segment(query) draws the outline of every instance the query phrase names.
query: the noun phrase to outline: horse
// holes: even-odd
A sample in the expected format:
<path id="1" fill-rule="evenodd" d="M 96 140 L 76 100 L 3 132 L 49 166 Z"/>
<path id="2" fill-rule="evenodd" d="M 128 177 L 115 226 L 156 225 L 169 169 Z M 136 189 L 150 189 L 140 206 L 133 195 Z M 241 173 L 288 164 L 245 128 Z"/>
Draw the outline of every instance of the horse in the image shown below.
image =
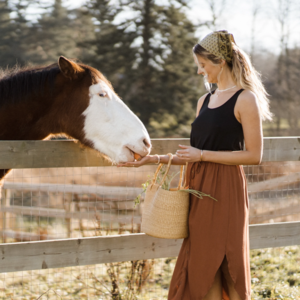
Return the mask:
<path id="1" fill-rule="evenodd" d="M 64 134 L 77 140 L 86 146 L 95 149 L 109 157 L 113 163 L 127 162 L 134 161 L 134 153 L 144 156 L 150 153 L 151 145 L 149 134 L 141 121 L 125 104 L 116 93 L 111 84 L 101 72 L 90 66 L 76 62 L 60 55 L 58 62 L 47 66 L 37 67 L 14 68 L 5 70 L 0 75 L 0 140 L 41 140 L 46 139 L 51 135 Z M 0 170 L 0 181 L 10 170 Z"/>

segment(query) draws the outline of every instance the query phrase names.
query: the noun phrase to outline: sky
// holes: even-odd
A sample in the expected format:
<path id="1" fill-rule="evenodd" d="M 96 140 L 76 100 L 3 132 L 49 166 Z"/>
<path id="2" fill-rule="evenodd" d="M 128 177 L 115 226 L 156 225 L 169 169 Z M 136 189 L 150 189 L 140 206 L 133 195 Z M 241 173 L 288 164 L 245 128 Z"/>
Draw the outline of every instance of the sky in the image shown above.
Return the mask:
<path id="1" fill-rule="evenodd" d="M 278 12 L 283 10 L 279 8 L 278 3 L 291 2 L 295 1 L 295 6 L 289 6 L 290 12 L 288 16 L 283 20 L 291 20 L 288 22 L 289 36 L 289 46 L 300 46 L 300 30 L 298 29 L 300 24 L 300 0 L 295 0 L 213 0 L 219 3 L 225 2 L 226 3 L 223 7 L 220 3 L 216 9 L 219 16 L 219 21 L 217 25 L 216 30 L 226 29 L 234 35 L 237 45 L 249 53 L 253 44 L 256 52 L 271 52 L 277 54 L 280 52 L 280 27 L 276 15 Z M 211 11 L 207 3 L 210 0 L 190 0 L 190 8 L 186 10 L 187 15 L 197 24 L 211 20 Z M 84 4 L 85 0 L 63 0 L 63 6 L 70 8 L 75 8 Z M 200 26 L 196 33 L 197 38 L 202 38 L 213 30 L 204 26 Z M 253 23 L 253 12 L 256 7 L 257 13 L 255 19 Z M 161 3 L 168 0 L 158 0 Z"/>
<path id="2" fill-rule="evenodd" d="M 234 35 L 236 43 L 243 49 L 247 51 L 250 51 L 252 44 L 252 37 L 254 37 L 254 46 L 256 51 L 266 51 L 278 54 L 280 51 L 280 27 L 276 16 L 278 11 L 279 11 L 278 4 L 281 0 L 266 0 L 262 1 L 258 0 L 227 0 L 227 4 L 224 8 L 220 7 L 217 11 L 221 11 L 220 16 L 220 21 L 217 30 L 226 29 Z M 298 29 L 300 24 L 300 0 L 295 0 L 296 5 L 292 8 L 290 5 L 290 9 L 298 8 L 298 10 L 291 11 L 288 19 L 291 21 L 287 24 L 290 28 L 289 46 L 297 45 L 300 46 L 300 30 Z M 192 19 L 199 20 L 198 23 L 211 19 L 211 12 L 205 0 L 192 0 L 190 5 L 192 9 L 187 12 Z M 199 37 L 201 38 L 212 31 L 207 28 L 198 30 Z M 257 13 L 253 23 L 253 13 L 254 9 L 257 9 Z"/>

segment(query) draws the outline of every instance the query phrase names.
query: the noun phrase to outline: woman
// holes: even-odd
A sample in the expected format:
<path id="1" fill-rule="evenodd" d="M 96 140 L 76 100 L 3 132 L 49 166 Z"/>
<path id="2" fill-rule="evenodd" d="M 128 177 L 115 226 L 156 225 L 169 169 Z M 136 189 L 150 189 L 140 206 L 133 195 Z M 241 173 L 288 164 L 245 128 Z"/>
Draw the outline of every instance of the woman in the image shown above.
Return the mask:
<path id="1" fill-rule="evenodd" d="M 218 200 L 217 202 L 207 197 L 199 199 L 191 195 L 190 200 L 189 227 L 189 237 L 184 240 L 180 251 L 171 282 L 168 300 L 194 300 L 198 299 L 211 300 L 227 299 L 234 300 L 250 300 L 251 288 L 249 258 L 248 215 L 249 206 L 245 174 L 241 165 L 252 165 L 261 163 L 263 146 L 262 129 L 262 119 L 271 119 L 266 91 L 248 57 L 235 43 L 233 36 L 226 31 L 215 31 L 203 38 L 193 49 L 194 60 L 198 68 L 198 73 L 204 76 L 207 87 L 212 83 L 217 83 L 218 87 L 214 92 L 206 94 L 198 100 L 196 119 L 192 124 L 191 137 L 191 146 L 184 146 L 180 145 L 173 159 L 172 164 L 179 165 L 188 162 L 187 179 L 190 188 L 209 194 Z M 156 156 L 150 155 L 137 162 L 123 164 L 122 166 L 139 166 L 150 163 L 162 162 L 167 164 L 168 156 Z"/>

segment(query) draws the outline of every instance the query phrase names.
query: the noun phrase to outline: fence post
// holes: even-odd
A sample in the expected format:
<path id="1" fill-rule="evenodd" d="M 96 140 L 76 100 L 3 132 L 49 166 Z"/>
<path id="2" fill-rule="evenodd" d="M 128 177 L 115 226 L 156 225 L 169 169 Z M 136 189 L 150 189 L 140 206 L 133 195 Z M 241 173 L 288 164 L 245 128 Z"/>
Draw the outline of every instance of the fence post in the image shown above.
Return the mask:
<path id="1" fill-rule="evenodd" d="M 6 233 L 5 232 L 8 227 L 9 222 L 8 218 L 10 217 L 10 214 L 6 212 L 2 212 L 2 242 L 5 243 L 7 242 L 6 235 Z M 10 200 L 8 196 L 7 190 L 2 187 L 1 192 L 1 199 L 2 207 L 8 207 L 10 204 Z"/>
<path id="2" fill-rule="evenodd" d="M 0 230 L 4 229 L 3 228 L 3 221 L 4 217 L 2 212 L 3 202 L 2 202 L 4 198 L 3 191 L 2 183 L 0 183 Z"/>

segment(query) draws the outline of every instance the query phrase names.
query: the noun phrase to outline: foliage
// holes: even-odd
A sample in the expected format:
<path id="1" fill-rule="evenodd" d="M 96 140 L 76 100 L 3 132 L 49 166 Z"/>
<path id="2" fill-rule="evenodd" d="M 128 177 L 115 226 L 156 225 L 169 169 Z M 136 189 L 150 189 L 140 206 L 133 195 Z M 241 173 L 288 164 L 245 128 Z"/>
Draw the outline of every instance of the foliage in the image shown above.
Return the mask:
<path id="1" fill-rule="evenodd" d="M 180 174 L 180 172 L 170 173 L 168 173 L 164 181 L 161 186 L 161 188 L 166 190 L 170 190 L 171 185 L 172 181 L 176 176 Z M 200 199 L 203 199 L 205 196 L 217 201 L 216 199 L 211 196 L 200 191 L 195 190 L 191 189 L 184 189 L 179 191 L 183 192 L 187 192 L 195 196 Z M 144 183 L 142 185 L 142 189 L 143 187 L 142 193 L 137 196 L 134 200 L 135 207 L 139 204 L 143 194 L 145 193 L 148 187 L 151 183 L 153 179 L 149 179 Z M 166 171 L 166 165 L 164 165 L 159 171 L 156 182 L 160 183 L 164 176 Z"/>
<path id="2" fill-rule="evenodd" d="M 30 37 L 31 31 L 28 25 L 24 15 L 24 7 L 20 0 L 16 3 L 12 3 L 7 0 L 1 0 L 0 3 L 0 66 L 6 68 L 7 66 L 12 67 L 17 63 L 21 65 L 25 63 L 26 59 L 27 52 L 26 51 L 28 38 Z M 15 11 L 15 15 L 12 18 L 11 14 Z"/>
<path id="3" fill-rule="evenodd" d="M 266 82 L 268 90 L 269 90 L 272 98 L 271 106 L 275 115 L 275 121 L 277 131 L 277 135 L 281 135 L 280 131 L 283 127 L 283 123 L 285 119 L 288 124 L 288 130 L 285 130 L 291 135 L 298 135 L 299 131 L 299 125 L 298 123 L 300 111 L 299 101 L 300 89 L 299 83 L 300 69 L 300 48 L 298 47 L 288 49 L 284 49 L 282 53 L 277 58 L 274 67 L 277 68 L 273 70 L 274 76 Z"/>
<path id="4" fill-rule="evenodd" d="M 51 11 L 45 12 L 34 26 L 33 28 L 34 32 L 32 39 L 33 50 L 30 54 L 29 60 L 35 63 L 41 64 L 45 63 L 49 64 L 57 61 L 58 57 L 62 55 L 71 58 L 77 57 L 79 53 L 76 50 L 76 43 L 77 31 L 74 31 L 75 20 L 71 20 L 68 10 L 62 4 L 62 0 L 55 0 Z"/>
<path id="5" fill-rule="evenodd" d="M 142 187 L 143 189 L 141 193 L 134 199 L 134 207 L 136 207 L 139 203 L 140 205 L 140 202 L 144 193 L 145 193 L 150 183 L 151 181 L 152 183 L 152 179 L 148 179 L 145 183 L 142 183 Z"/>

